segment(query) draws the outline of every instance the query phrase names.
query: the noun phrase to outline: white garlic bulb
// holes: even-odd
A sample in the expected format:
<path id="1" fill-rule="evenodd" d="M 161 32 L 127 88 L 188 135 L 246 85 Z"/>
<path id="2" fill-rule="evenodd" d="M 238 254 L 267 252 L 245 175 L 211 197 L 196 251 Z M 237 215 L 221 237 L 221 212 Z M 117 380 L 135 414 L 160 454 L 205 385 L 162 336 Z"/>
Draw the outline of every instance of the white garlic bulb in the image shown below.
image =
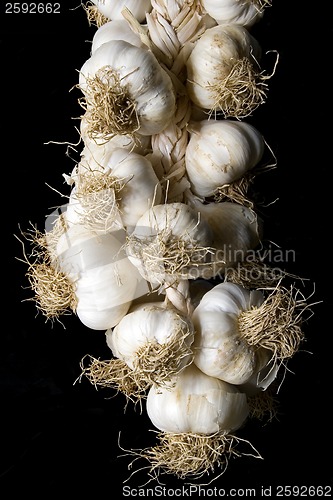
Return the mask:
<path id="1" fill-rule="evenodd" d="M 187 89 L 189 97 L 196 106 L 216 112 L 222 112 L 225 118 L 231 117 L 242 118 L 249 115 L 263 102 L 265 95 L 265 85 L 262 80 L 258 66 L 261 56 L 261 48 L 257 40 L 242 26 L 234 24 L 220 25 L 209 28 L 196 43 L 186 63 L 187 73 Z"/>
<path id="2" fill-rule="evenodd" d="M 193 356 L 191 348 L 194 338 L 194 330 L 192 322 L 188 316 L 178 311 L 173 307 L 160 302 L 138 304 L 128 312 L 114 328 L 106 330 L 106 340 L 114 356 L 126 363 L 129 368 L 147 380 L 159 385 L 169 380 L 174 374 L 178 373 L 192 361 Z"/>
<path id="3" fill-rule="evenodd" d="M 96 5 L 100 13 L 109 19 L 113 20 L 118 19 L 123 19 L 122 11 L 125 7 L 129 9 L 132 14 L 139 22 L 144 22 L 146 15 L 146 13 L 151 11 L 152 7 L 151 0 L 92 0 L 94 5 Z"/>
<path id="4" fill-rule="evenodd" d="M 218 24 L 239 24 L 249 28 L 257 22 L 263 17 L 265 7 L 271 4 L 268 0 L 201 0 L 202 5 L 205 10 L 212 18 L 216 20 Z"/>
<path id="5" fill-rule="evenodd" d="M 265 143 L 261 133 L 252 125 L 246 122 L 227 119 L 225 120 L 203 120 L 199 122 L 193 122 L 189 125 L 190 137 L 185 156 L 186 171 L 191 184 L 192 191 L 199 196 L 206 197 L 212 196 L 223 186 L 237 180 L 259 163 L 263 155 Z"/>
<path id="6" fill-rule="evenodd" d="M 75 285 L 75 293 L 78 303 L 76 312 L 83 325 L 96 330 L 103 330 L 115 326 L 127 312 L 134 298 L 146 294 L 149 290 L 147 285 L 124 253 L 125 232 L 121 230 L 99 235 L 78 224 L 69 227 L 67 231 L 59 238 L 56 250 L 59 267 Z"/>
<path id="7" fill-rule="evenodd" d="M 236 284 L 225 282 L 217 285 L 205 294 L 193 313 L 192 319 L 196 332 L 194 344 L 194 363 L 206 374 L 236 385 L 243 384 L 249 380 L 258 370 L 258 360 L 256 350 L 243 339 L 239 330 L 238 321 L 239 316 L 242 312 L 261 305 L 264 299 L 261 291 L 250 291 Z"/>
<path id="8" fill-rule="evenodd" d="M 262 222 L 254 211 L 250 208 L 237 203 L 230 202 L 210 203 L 203 203 L 198 199 L 187 192 L 187 203 L 200 213 L 202 221 L 205 221 L 211 229 L 212 233 L 212 247 L 214 250 L 211 256 L 211 266 L 206 266 L 203 270 L 201 277 L 206 279 L 218 276 L 222 278 L 229 268 L 233 268 L 237 263 L 245 260 L 249 252 L 251 252 L 260 244 L 262 233 Z"/>
<path id="9" fill-rule="evenodd" d="M 143 135 L 149 135 L 160 133 L 169 123 L 173 117 L 176 109 L 175 94 L 171 79 L 152 53 L 147 49 L 135 46 L 122 40 L 112 40 L 101 45 L 81 67 L 79 79 L 79 86 L 84 95 L 84 101 L 83 106 L 86 110 L 85 116 L 89 124 L 88 135 L 93 138 L 102 138 L 106 141 L 115 135 L 120 134 L 130 135 L 137 132 Z"/>
<path id="10" fill-rule="evenodd" d="M 212 233 L 209 224 L 200 218 L 200 213 L 188 205 L 178 202 L 157 205 L 146 211 L 138 221 L 128 239 L 127 252 L 130 260 L 138 269 L 142 276 L 154 286 L 166 283 L 173 283 L 181 280 L 194 279 L 204 273 L 206 268 L 211 266 L 211 253 Z"/>
<path id="11" fill-rule="evenodd" d="M 71 177 L 75 184 L 67 210 L 67 221 L 74 224 L 77 219 L 73 211 L 79 216 L 82 224 L 88 221 L 90 226 L 96 230 L 107 230 L 113 223 L 122 225 L 127 231 L 131 231 L 141 216 L 151 207 L 161 201 L 162 191 L 159 181 L 149 160 L 145 157 L 137 153 L 129 151 L 125 148 L 115 148 L 97 162 L 92 155 L 85 157 L 85 161 L 81 161 L 77 166 Z"/>
<path id="12" fill-rule="evenodd" d="M 176 378 L 175 387 L 150 388 L 147 399 L 147 414 L 156 428 L 167 433 L 201 434 L 208 435 L 221 432 L 226 433 L 235 431 L 242 426 L 248 415 L 248 408 L 246 395 L 242 393 L 234 386 L 216 378 L 209 376 L 200 371 L 193 363 L 181 372 Z"/>

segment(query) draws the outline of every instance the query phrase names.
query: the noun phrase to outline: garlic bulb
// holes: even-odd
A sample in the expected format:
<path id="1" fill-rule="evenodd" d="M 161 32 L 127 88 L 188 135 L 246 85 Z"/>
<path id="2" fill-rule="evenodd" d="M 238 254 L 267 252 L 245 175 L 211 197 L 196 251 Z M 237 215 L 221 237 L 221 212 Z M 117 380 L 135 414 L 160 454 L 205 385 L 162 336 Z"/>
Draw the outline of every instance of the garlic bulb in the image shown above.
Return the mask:
<path id="1" fill-rule="evenodd" d="M 147 49 L 135 46 L 123 40 L 112 40 L 101 45 L 81 67 L 79 81 L 79 86 L 84 95 L 81 105 L 86 110 L 85 117 L 89 125 L 88 134 L 91 138 L 104 139 L 106 141 L 118 134 L 130 135 L 137 132 L 143 135 L 149 135 L 161 132 L 169 123 L 173 117 L 176 109 L 175 96 L 172 82 L 168 74 L 161 66 L 153 54 Z"/>
<path id="2" fill-rule="evenodd" d="M 206 375 L 195 366 L 191 364 L 176 377 L 175 387 L 151 387 L 147 399 L 147 413 L 155 427 L 162 431 L 170 433 L 191 433 L 208 435 L 220 432 L 228 433 L 237 430 L 242 426 L 248 415 L 246 396 L 234 386 L 216 378 Z"/>
<path id="3" fill-rule="evenodd" d="M 205 10 L 212 18 L 216 20 L 218 24 L 239 24 L 249 28 L 257 22 L 263 17 L 265 7 L 270 6 L 270 0 L 201 0 L 202 5 Z"/>
<path id="4" fill-rule="evenodd" d="M 194 339 L 194 329 L 190 318 L 178 311 L 173 307 L 160 302 L 155 302 L 137 305 L 128 312 L 115 327 L 106 331 L 107 344 L 115 357 L 124 361 L 131 370 L 135 371 L 136 375 L 140 374 L 140 378 L 144 378 L 151 383 L 159 385 L 163 384 L 175 374 L 179 372 L 192 361 L 191 345 Z"/>
<path id="5" fill-rule="evenodd" d="M 59 237 L 57 247 L 58 263 L 60 268 L 75 285 L 75 292 L 78 304 L 76 312 L 83 325 L 96 330 L 103 330 L 115 326 L 127 312 L 134 298 L 149 292 L 147 285 L 124 253 L 125 232 L 120 230 L 98 235 L 78 224 L 69 227 L 67 231 Z"/>
<path id="6" fill-rule="evenodd" d="M 225 120 L 203 120 L 189 125 L 190 137 L 185 156 L 186 171 L 191 184 L 192 191 L 199 196 L 208 197 L 215 195 L 224 185 L 229 184 L 243 176 L 249 170 L 256 166 L 263 156 L 265 144 L 261 133 L 253 126 L 245 121 Z"/>
<path id="7" fill-rule="evenodd" d="M 91 55 L 103 44 L 112 40 L 122 40 L 132 44 L 133 45 L 138 47 L 142 47 L 144 46 L 140 38 L 130 27 L 128 22 L 124 19 L 119 19 L 115 20 L 112 20 L 100 26 L 96 31 L 93 37 L 92 41 L 91 50 Z"/>
<path id="8" fill-rule="evenodd" d="M 215 469 L 215 465 L 223 469 L 227 466 L 229 458 L 234 454 L 241 456 L 239 452 L 234 450 L 238 443 L 238 438 L 233 433 L 243 426 L 248 417 L 249 411 L 246 395 L 240 392 L 237 387 L 202 373 L 193 363 L 175 376 L 175 386 L 157 388 L 152 386 L 148 393 L 146 409 L 148 416 L 153 424 L 161 432 L 157 435 L 161 443 L 145 450 L 139 454 L 150 461 L 152 471 L 158 469 L 175 475 L 182 479 L 189 477 L 197 479 Z"/>
<path id="9" fill-rule="evenodd" d="M 201 219 L 207 223 L 211 229 L 212 233 L 212 241 L 211 245 L 214 250 L 211 256 L 211 265 L 204 268 L 200 276 L 206 279 L 219 276 L 222 277 L 229 269 L 234 267 L 238 262 L 244 261 L 248 253 L 254 249 L 260 244 L 262 229 L 262 224 L 256 213 L 252 209 L 236 203 L 231 202 L 209 203 L 202 203 L 198 198 L 194 197 L 191 193 L 187 192 L 187 203 L 200 213 Z"/>
<path id="10" fill-rule="evenodd" d="M 143 22 L 145 19 L 146 13 L 151 11 L 152 7 L 151 0 L 92 0 L 93 4 L 97 7 L 100 13 L 109 19 L 114 20 L 119 19 L 123 19 L 122 11 L 125 7 L 129 9 L 134 17 L 140 22 Z"/>
<path id="11" fill-rule="evenodd" d="M 212 250 L 210 246 L 212 242 L 212 234 L 209 224 L 200 218 L 198 211 L 183 203 L 175 202 L 176 203 L 159 204 L 146 211 L 138 221 L 136 226 L 128 239 L 127 251 L 129 258 L 146 280 L 156 286 L 166 283 L 171 284 L 177 281 L 191 279 L 198 277 L 205 272 L 206 267 L 210 267 Z"/>
<path id="12" fill-rule="evenodd" d="M 208 375 L 235 385 L 243 384 L 249 380 L 257 371 L 258 362 L 256 350 L 243 339 L 238 324 L 238 318 L 242 312 L 261 305 L 265 299 L 260 291 L 251 291 L 232 283 L 225 282 L 217 285 L 211 290 L 206 293 L 193 313 L 192 318 L 196 333 L 194 344 L 194 362 L 198 368 Z"/>
<path id="13" fill-rule="evenodd" d="M 188 95 L 195 105 L 213 112 L 222 112 L 225 118 L 230 117 L 243 118 L 251 114 L 254 109 L 264 102 L 265 92 L 265 85 L 258 64 L 261 57 L 261 47 L 255 38 L 242 26 L 232 24 L 228 25 L 219 25 L 209 28 L 196 43 L 186 63 L 187 71 L 187 87 Z"/>
<path id="14" fill-rule="evenodd" d="M 77 218 L 72 212 L 74 211 L 81 216 L 81 223 L 87 223 L 95 230 L 107 230 L 119 221 L 128 232 L 134 227 L 137 221 L 151 206 L 160 202 L 162 193 L 159 181 L 149 160 L 145 157 L 137 153 L 129 151 L 125 148 L 116 148 L 102 159 L 103 163 L 99 163 L 92 157 L 84 162 L 79 163 L 71 177 L 75 185 L 67 211 L 69 224 L 75 222 Z"/>

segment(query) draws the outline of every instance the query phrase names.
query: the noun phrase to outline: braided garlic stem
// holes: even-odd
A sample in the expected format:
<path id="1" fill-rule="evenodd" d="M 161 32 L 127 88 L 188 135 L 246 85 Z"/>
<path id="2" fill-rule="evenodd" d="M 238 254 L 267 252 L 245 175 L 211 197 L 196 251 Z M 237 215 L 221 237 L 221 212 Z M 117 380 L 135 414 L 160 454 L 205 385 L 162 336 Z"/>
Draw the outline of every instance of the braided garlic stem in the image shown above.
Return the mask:
<path id="1" fill-rule="evenodd" d="M 173 121 L 163 132 L 152 137 L 152 148 L 155 159 L 159 164 L 160 177 L 165 189 L 165 202 L 183 201 L 183 193 L 189 186 L 185 171 L 185 152 L 189 140 L 187 126 L 191 113 L 191 104 L 185 88 L 186 75 L 185 64 L 196 40 L 205 30 L 201 6 L 199 0 L 152 0 L 152 11 L 146 15 L 149 36 L 154 46 L 158 48 L 160 61 L 168 72 L 173 81 L 177 97 L 177 111 Z"/>
<path id="2" fill-rule="evenodd" d="M 185 88 L 186 78 L 186 61 L 196 40 L 205 30 L 200 0 L 152 0 L 152 10 L 146 17 L 149 36 L 158 58 L 172 79 L 176 93 L 177 110 L 174 119 L 169 126 L 160 133 L 152 136 L 152 160 L 159 175 L 164 192 L 165 203 L 184 202 L 184 192 L 190 187 L 185 168 L 185 154 L 189 139 L 187 127 L 192 111 L 192 107 Z M 184 280 L 165 287 L 166 297 L 178 310 L 192 314 L 192 307 L 190 297 L 188 280 Z"/>

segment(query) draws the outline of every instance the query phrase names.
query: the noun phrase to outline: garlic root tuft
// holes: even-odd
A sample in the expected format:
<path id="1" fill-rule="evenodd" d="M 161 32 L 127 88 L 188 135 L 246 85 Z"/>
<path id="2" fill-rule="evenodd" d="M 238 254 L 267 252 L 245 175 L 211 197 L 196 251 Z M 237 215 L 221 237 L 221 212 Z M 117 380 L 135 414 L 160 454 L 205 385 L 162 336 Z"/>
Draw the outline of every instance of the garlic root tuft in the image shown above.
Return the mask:
<path id="1" fill-rule="evenodd" d="M 161 386 L 165 384 L 171 387 L 171 379 L 193 360 L 193 353 L 188 341 L 188 339 L 192 337 L 193 333 L 191 329 L 187 329 L 182 333 L 184 329 L 179 328 L 166 342 L 162 344 L 156 341 L 150 341 L 138 349 L 134 362 L 133 360 L 134 368 L 133 372 L 139 374 L 150 385 L 154 385 Z M 185 365 L 182 364 L 182 360 L 188 358 Z"/>
<path id="2" fill-rule="evenodd" d="M 225 118 L 232 118 L 242 119 L 251 115 L 260 105 L 264 103 L 267 96 L 267 85 L 265 82 L 266 78 L 256 69 L 251 61 L 246 56 L 235 63 L 231 69 L 229 74 L 224 78 L 219 78 L 217 74 L 216 82 L 206 86 L 211 92 L 214 105 L 209 114 L 212 115 L 216 112 L 221 111 Z"/>
<path id="3" fill-rule="evenodd" d="M 128 92 L 127 86 L 122 84 L 118 73 L 112 68 L 108 66 L 104 66 L 98 70 L 94 76 L 90 77 L 86 77 L 86 83 L 85 96 L 79 99 L 79 103 L 85 111 L 85 119 L 87 123 L 87 134 L 90 139 L 103 139 L 106 141 L 117 135 L 127 135 L 132 136 L 139 128 L 139 120 L 136 111 L 136 103 L 130 96 Z"/>
<path id="4" fill-rule="evenodd" d="M 249 345 L 253 346 L 262 347 L 272 351 L 274 360 L 282 361 L 292 357 L 298 350 L 301 343 L 304 339 L 304 334 L 302 329 L 303 313 L 309 306 L 304 297 L 298 298 L 299 290 L 295 291 L 293 287 L 289 289 L 278 284 L 275 288 L 271 289 L 269 294 L 261 305 L 246 311 L 241 312 L 238 319 L 240 332 L 242 337 Z"/>
<path id="5" fill-rule="evenodd" d="M 65 232 L 64 224 L 64 220 L 61 215 L 55 222 L 52 230 L 47 233 L 44 233 L 35 228 L 33 232 L 22 233 L 25 239 L 29 241 L 32 245 L 32 249 L 28 257 L 25 251 L 24 244 L 20 239 L 23 249 L 23 261 L 29 266 L 26 274 L 29 284 L 29 286 L 35 295 L 30 300 L 34 301 L 38 310 L 48 319 L 59 319 L 59 315 L 75 312 L 77 305 L 77 299 L 75 293 L 75 283 L 66 276 L 58 267 L 54 258 L 55 245 L 58 240 L 59 236 Z"/>
<path id="6" fill-rule="evenodd" d="M 224 473 L 228 466 L 230 458 L 250 455 L 256 458 L 262 458 L 258 452 L 249 442 L 231 434 L 217 433 L 210 435 L 204 435 L 193 433 L 170 433 L 162 432 L 157 434 L 160 443 L 156 446 L 141 451 L 140 455 L 151 463 L 151 468 L 150 473 L 155 472 L 158 476 L 161 472 L 175 475 L 180 479 L 191 478 L 196 480 L 209 473 L 214 472 L 216 468 L 221 469 L 221 473 L 217 477 Z M 250 453 L 242 452 L 236 448 L 242 442 L 249 444 L 251 448 Z"/>
<path id="7" fill-rule="evenodd" d="M 81 4 L 84 9 L 86 13 L 89 26 L 93 26 L 99 27 L 105 24 L 109 21 L 109 19 L 99 11 L 98 7 L 91 2 L 87 2 L 86 4 Z"/>
<path id="8" fill-rule="evenodd" d="M 126 399 L 136 403 L 146 396 L 146 392 L 151 385 L 137 373 L 130 369 L 125 362 L 119 359 L 102 360 L 97 359 L 90 355 L 87 355 L 82 358 L 80 366 L 82 370 L 79 379 L 81 379 L 84 375 L 97 390 L 97 387 L 115 389 L 119 393 L 125 395 Z M 90 364 L 85 367 L 85 362 L 87 357 L 89 358 Z"/>
<path id="9" fill-rule="evenodd" d="M 269 422 L 278 417 L 277 416 L 278 401 L 275 396 L 274 387 L 271 387 L 276 384 L 272 384 L 267 390 L 259 392 L 255 394 L 248 397 L 249 413 L 249 418 L 256 419 L 262 421 L 265 419 Z"/>

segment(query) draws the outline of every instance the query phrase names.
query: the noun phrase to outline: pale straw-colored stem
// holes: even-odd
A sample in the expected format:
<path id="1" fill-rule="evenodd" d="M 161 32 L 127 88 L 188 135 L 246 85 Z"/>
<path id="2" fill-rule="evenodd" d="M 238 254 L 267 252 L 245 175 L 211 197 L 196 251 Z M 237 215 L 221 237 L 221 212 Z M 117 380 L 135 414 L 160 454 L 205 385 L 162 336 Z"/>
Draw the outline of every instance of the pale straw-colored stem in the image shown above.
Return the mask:
<path id="1" fill-rule="evenodd" d="M 165 202 L 184 201 L 184 192 L 189 186 L 185 171 L 185 153 L 189 138 L 186 126 L 191 114 L 191 104 L 184 86 L 186 79 L 185 63 L 197 38 L 202 34 L 205 28 L 202 22 L 201 5 L 197 0 L 152 0 L 152 11 L 146 16 L 149 35 L 153 45 L 157 47 L 163 56 L 161 62 L 172 78 L 177 96 L 177 112 L 173 121 L 163 132 L 152 137 L 152 146 L 154 161 L 159 163 L 158 168 L 161 173 L 160 177 L 165 188 Z"/>

